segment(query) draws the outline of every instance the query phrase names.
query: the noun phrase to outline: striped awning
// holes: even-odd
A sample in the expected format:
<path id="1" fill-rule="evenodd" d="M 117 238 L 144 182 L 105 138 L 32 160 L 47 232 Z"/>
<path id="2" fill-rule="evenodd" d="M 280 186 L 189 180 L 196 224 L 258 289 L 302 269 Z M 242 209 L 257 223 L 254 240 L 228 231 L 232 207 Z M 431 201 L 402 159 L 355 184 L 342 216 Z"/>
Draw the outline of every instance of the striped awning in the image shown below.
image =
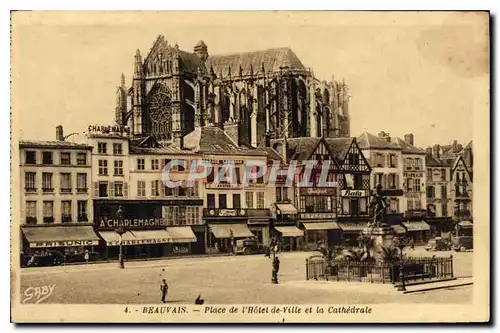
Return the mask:
<path id="1" fill-rule="evenodd" d="M 279 210 L 281 214 L 297 214 L 297 210 L 294 206 L 294 205 L 286 203 L 282 203 L 284 204 L 276 204 L 277 209 Z"/>
<path id="2" fill-rule="evenodd" d="M 426 222 L 422 221 L 415 221 L 413 222 L 404 222 L 402 223 L 407 230 L 408 232 L 415 231 L 428 231 L 432 229 L 430 227 Z"/>

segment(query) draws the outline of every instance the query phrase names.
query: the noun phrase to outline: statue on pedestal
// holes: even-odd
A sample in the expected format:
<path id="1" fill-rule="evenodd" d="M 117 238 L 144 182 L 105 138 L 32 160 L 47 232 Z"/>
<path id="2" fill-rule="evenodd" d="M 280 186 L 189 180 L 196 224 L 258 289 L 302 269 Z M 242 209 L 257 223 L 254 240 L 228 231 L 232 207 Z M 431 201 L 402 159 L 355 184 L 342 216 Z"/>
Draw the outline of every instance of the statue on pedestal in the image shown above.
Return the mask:
<path id="1" fill-rule="evenodd" d="M 369 205 L 371 213 L 373 214 L 373 222 L 368 222 L 368 227 L 380 227 L 384 220 L 387 213 L 387 208 L 388 204 L 387 202 L 387 198 L 382 195 L 382 185 L 377 184 L 374 191 Z"/>

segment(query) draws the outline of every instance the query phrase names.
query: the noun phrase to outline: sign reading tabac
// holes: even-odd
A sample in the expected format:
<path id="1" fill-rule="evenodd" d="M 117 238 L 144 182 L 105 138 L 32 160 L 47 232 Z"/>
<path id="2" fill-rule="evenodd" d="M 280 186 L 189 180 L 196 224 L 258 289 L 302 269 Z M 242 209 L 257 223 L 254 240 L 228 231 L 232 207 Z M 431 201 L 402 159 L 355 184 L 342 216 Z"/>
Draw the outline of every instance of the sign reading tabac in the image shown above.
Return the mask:
<path id="1" fill-rule="evenodd" d="M 336 188 L 332 187 L 318 188 L 309 187 L 307 188 L 300 188 L 300 194 L 303 195 L 335 195 L 336 193 Z"/>
<path id="2" fill-rule="evenodd" d="M 363 190 L 342 190 L 341 192 L 341 196 L 344 197 L 363 197 L 367 196 L 367 191 Z"/>

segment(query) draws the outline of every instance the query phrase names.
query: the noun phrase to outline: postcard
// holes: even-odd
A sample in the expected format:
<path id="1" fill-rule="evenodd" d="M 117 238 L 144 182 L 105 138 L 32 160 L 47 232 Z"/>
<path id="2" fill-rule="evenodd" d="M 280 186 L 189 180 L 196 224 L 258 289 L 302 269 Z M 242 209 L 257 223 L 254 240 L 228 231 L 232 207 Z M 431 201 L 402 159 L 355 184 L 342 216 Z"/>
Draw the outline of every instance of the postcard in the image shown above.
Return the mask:
<path id="1" fill-rule="evenodd" d="M 486 322 L 490 320 L 490 186 L 490 19 L 489 12 L 328 12 L 298 11 L 152 12 L 20 11 L 11 13 L 12 114 L 11 119 L 12 146 L 11 295 L 12 321 L 18 323 L 100 322 L 111 323 L 247 323 Z"/>

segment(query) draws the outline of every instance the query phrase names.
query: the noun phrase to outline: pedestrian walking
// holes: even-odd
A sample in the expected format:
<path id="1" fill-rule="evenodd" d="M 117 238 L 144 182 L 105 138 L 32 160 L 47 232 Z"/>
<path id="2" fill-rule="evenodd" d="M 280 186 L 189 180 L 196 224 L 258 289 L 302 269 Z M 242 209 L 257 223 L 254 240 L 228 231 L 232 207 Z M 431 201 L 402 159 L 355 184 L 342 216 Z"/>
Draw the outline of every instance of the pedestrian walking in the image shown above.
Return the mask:
<path id="1" fill-rule="evenodd" d="M 160 288 L 162 295 L 162 303 L 166 303 L 167 296 L 168 290 L 168 285 L 165 278 L 164 280 L 163 278 Z"/>
<path id="2" fill-rule="evenodd" d="M 274 284 L 278 284 L 278 274 L 279 270 L 280 262 L 279 258 L 277 256 L 273 259 L 272 268 L 272 283 Z"/>
<path id="3" fill-rule="evenodd" d="M 85 250 L 84 259 L 87 264 L 88 264 L 89 260 L 89 251 L 87 250 Z"/>

